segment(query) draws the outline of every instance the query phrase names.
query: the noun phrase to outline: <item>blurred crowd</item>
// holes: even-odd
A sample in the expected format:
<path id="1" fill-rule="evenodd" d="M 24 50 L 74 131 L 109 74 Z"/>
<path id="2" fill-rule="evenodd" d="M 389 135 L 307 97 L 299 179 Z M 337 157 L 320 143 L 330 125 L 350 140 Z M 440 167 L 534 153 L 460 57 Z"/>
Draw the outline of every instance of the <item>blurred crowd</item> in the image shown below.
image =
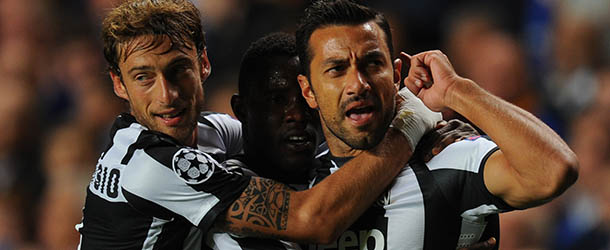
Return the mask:
<path id="1" fill-rule="evenodd" d="M 531 210 L 511 212 L 501 216 L 501 249 L 610 249 L 610 0 L 516 0 L 512 1 L 379 0 L 362 2 L 386 13 L 392 26 L 396 51 L 414 53 L 431 49 L 441 49 L 448 55 L 459 74 L 472 79 L 494 94 L 537 115 L 566 140 L 580 159 L 580 176 L 578 182 L 562 196 L 548 204 Z M 73 226 L 80 222 L 85 192 L 99 154 L 107 144 L 109 127 L 117 114 L 126 111 L 125 104 L 114 96 L 105 68 L 99 36 L 101 19 L 107 10 L 118 4 L 120 0 L 0 0 L 0 250 L 19 249 L 75 249 L 80 237 Z M 309 0 L 194 0 L 203 12 L 209 56 L 213 74 L 204 85 L 208 110 L 230 113 L 229 97 L 236 89 L 238 67 L 243 53 L 250 42 L 272 31 L 294 32 L 296 22 Z M 460 117 L 448 109 L 444 114 L 446 118 Z"/>

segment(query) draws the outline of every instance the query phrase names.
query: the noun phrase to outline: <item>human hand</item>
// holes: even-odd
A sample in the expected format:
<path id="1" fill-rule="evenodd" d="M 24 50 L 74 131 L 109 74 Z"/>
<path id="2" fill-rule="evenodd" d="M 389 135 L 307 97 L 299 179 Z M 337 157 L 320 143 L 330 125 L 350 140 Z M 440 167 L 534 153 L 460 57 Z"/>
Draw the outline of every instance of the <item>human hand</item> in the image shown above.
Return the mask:
<path id="1" fill-rule="evenodd" d="M 496 244 L 497 243 L 495 238 L 493 237 L 492 237 L 486 241 L 477 243 L 473 245 L 466 248 L 461 248 L 458 250 L 489 250 L 494 249 L 494 248 Z"/>
<path id="2" fill-rule="evenodd" d="M 411 56 L 403 52 L 399 53 L 403 63 L 410 64 L 408 75 L 404 80 L 405 86 L 413 93 L 422 100 L 427 107 L 434 111 L 439 111 L 446 106 L 447 91 L 461 78 L 457 75 L 453 67 L 445 54 L 438 50 L 424 52 Z"/>
<path id="3" fill-rule="evenodd" d="M 428 131 L 434 128 L 438 122 L 442 120 L 442 115 L 438 112 L 434 112 L 427 108 L 422 101 L 418 98 L 407 88 L 403 88 L 398 92 L 397 103 L 397 112 L 392 122 L 391 126 L 402 132 L 413 150 L 423 135 Z"/>
<path id="4" fill-rule="evenodd" d="M 415 150 L 414 157 L 427 162 L 433 157 L 441 152 L 444 148 L 453 143 L 469 137 L 480 135 L 476 129 L 469 124 L 456 119 L 453 119 L 448 122 L 446 121 L 442 121 L 437 124 L 436 128 L 430 131 L 423 136 L 417 145 Z"/>

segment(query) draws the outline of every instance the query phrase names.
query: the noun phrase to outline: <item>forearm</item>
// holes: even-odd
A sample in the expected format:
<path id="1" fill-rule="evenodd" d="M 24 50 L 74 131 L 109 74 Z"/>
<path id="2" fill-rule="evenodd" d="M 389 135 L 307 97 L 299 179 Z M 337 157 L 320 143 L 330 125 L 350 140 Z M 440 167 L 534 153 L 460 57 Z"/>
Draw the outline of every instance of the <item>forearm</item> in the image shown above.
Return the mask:
<path id="1" fill-rule="evenodd" d="M 381 143 L 371 150 L 362 152 L 357 156 L 342 166 L 340 170 L 329 176 L 310 190 L 300 191 L 295 191 L 283 184 L 276 181 L 257 177 L 253 177 L 249 185 L 227 211 L 217 219 L 215 226 L 223 231 L 245 236 L 282 239 L 291 241 L 307 243 L 327 243 L 332 241 L 359 217 L 380 195 L 404 166 L 410 157 L 413 151 L 407 144 L 403 135 L 391 128 Z"/>
<path id="2" fill-rule="evenodd" d="M 295 194 L 295 199 L 301 199 L 301 205 L 293 211 L 291 206 L 291 214 L 299 214 L 294 220 L 289 220 L 289 227 L 299 227 L 304 226 L 303 230 L 316 231 L 311 228 L 321 231 L 315 232 L 316 241 L 329 242 L 333 240 L 356 220 L 382 193 L 404 166 L 410 157 L 413 150 L 408 146 L 404 137 L 395 130 L 390 129 L 381 143 L 371 150 L 362 152 L 356 157 L 345 164 L 337 171 L 309 190 Z"/>
<path id="3" fill-rule="evenodd" d="M 577 161 L 575 155 L 557 134 L 545 124 L 530 113 L 492 95 L 487 92 L 468 79 L 460 78 L 447 92 L 447 106 L 465 117 L 475 124 L 489 135 L 499 147 L 516 179 L 523 190 L 529 190 L 530 197 L 522 197 L 533 202 L 542 202 L 558 195 L 575 181 L 577 173 Z"/>

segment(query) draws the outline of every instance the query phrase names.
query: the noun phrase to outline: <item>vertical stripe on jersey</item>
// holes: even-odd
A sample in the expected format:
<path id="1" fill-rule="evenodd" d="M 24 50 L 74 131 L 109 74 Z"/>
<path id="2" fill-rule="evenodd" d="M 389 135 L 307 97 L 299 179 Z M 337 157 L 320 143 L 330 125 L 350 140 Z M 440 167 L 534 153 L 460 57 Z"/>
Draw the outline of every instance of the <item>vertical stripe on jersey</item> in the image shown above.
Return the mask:
<path id="1" fill-rule="evenodd" d="M 148 228 L 152 221 L 151 217 L 142 217 L 140 213 L 134 210 L 126 202 L 110 202 L 95 195 L 94 196 L 88 188 L 87 195 L 83 212 L 84 215 L 82 223 L 83 227 L 79 229 L 82 238 L 81 245 L 81 249 L 141 249 L 150 228 Z M 129 245 L 119 246 L 116 239 L 124 239 L 124 242 L 129 242 Z"/>
<path id="2" fill-rule="evenodd" d="M 122 163 L 118 159 L 122 160 L 127 153 L 130 146 L 136 142 L 140 135 L 143 130 L 147 129 L 141 125 L 136 123 L 132 123 L 129 127 L 117 130 L 115 135 L 113 138 L 113 145 L 104 155 L 103 159 L 107 165 L 109 164 L 118 165 Z"/>
<path id="3" fill-rule="evenodd" d="M 160 233 L 157 241 L 152 249 L 153 250 L 178 249 L 195 249 L 185 247 L 184 241 L 191 231 L 192 225 L 187 221 L 181 218 L 177 218 L 172 220 L 173 221 L 164 224 L 161 233 Z"/>
<path id="4" fill-rule="evenodd" d="M 459 220 L 456 224 L 456 218 L 460 218 L 453 206 L 447 200 L 436 183 L 430 171 L 425 164 L 415 161 L 410 163 L 411 167 L 415 173 L 424 199 L 425 215 L 425 225 L 424 250 L 449 249 L 454 249 L 457 243 L 457 239 L 447 239 L 446 236 L 455 236 L 459 235 Z M 441 240 L 437 236 L 445 237 Z M 433 225 L 445 225 L 435 227 Z"/>
<path id="5" fill-rule="evenodd" d="M 169 221 L 157 218 L 153 218 L 145 240 L 142 249 L 145 250 L 152 250 L 154 246 L 158 239 L 159 235 L 161 232 L 163 228 L 163 224 Z"/>
<path id="6" fill-rule="evenodd" d="M 192 226 L 189 231 L 187 236 L 183 244 L 183 249 L 206 249 L 204 248 L 205 246 L 204 241 L 205 233 L 201 230 L 196 227 Z"/>

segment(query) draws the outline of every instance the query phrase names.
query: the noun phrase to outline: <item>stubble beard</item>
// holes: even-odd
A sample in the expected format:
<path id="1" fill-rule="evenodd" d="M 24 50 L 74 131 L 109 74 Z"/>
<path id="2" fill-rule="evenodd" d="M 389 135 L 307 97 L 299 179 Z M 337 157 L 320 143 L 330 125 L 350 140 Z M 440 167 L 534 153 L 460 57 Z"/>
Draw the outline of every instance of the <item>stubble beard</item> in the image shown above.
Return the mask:
<path id="1" fill-rule="evenodd" d="M 384 115 L 382 123 L 376 128 L 371 128 L 375 124 L 369 124 L 360 128 L 359 131 L 371 131 L 363 136 L 359 135 L 355 135 L 344 126 L 340 125 L 345 118 L 341 119 L 332 118 L 328 121 L 324 115 L 320 115 L 324 123 L 324 125 L 331 134 L 353 149 L 362 150 L 367 150 L 372 148 L 379 144 L 383 138 L 393 118 L 393 109 L 382 111 Z"/>

